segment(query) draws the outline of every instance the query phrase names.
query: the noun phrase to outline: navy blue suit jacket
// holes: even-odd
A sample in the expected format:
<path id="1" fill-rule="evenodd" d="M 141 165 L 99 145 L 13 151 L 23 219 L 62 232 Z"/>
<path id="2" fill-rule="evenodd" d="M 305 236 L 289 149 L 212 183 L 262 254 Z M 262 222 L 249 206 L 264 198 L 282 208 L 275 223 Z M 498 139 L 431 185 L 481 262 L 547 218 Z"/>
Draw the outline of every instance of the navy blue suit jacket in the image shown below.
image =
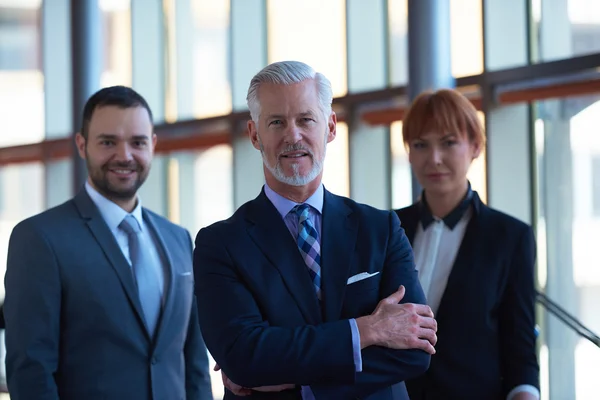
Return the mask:
<path id="1" fill-rule="evenodd" d="M 9 391 L 12 400 L 82 400 L 110 399 L 153 400 L 212 400 L 207 354 L 199 328 L 193 290 L 191 237 L 184 229 L 147 210 L 143 210 L 143 218 L 159 239 L 159 248 L 169 263 L 168 288 L 165 292 L 166 299 L 155 337 L 151 339 L 144 324 L 142 309 L 129 264 L 97 208 L 83 189 L 74 199 L 22 222 L 15 227 L 11 235 L 5 281 L 6 293 L 4 308 L 6 323 L 6 365 Z"/>
<path id="2" fill-rule="evenodd" d="M 536 356 L 534 303 L 535 299 L 534 278 L 535 244 L 532 228 L 517 219 L 485 206 L 474 191 L 472 201 L 473 213 L 468 225 L 445 289 L 436 317 L 438 324 L 438 342 L 436 346 L 436 355 L 432 356 L 430 369 L 421 377 L 406 382 L 411 400 L 481 399 L 498 400 L 505 399 L 509 391 L 518 385 L 527 384 L 539 388 L 539 370 Z M 419 222 L 419 205 L 415 204 L 397 211 L 411 244 Z"/>
<path id="3" fill-rule="evenodd" d="M 391 399 L 393 384 L 421 374 L 428 368 L 430 356 L 421 350 L 394 350 L 373 346 L 362 350 L 363 372 L 356 373 L 349 319 L 371 314 L 381 299 L 396 291 L 401 284 L 407 288 L 403 302 L 426 303 L 415 271 L 412 250 L 394 212 L 377 210 L 325 191 L 322 225 L 321 267 L 322 281 L 322 302 L 320 306 L 305 264 L 294 240 L 280 215 L 263 191 L 256 199 L 241 206 L 231 218 L 203 229 L 197 234 L 194 267 L 200 323 L 207 346 L 217 362 L 232 381 L 246 387 L 292 383 L 298 385 L 310 385 L 317 399 Z M 251 398 L 291 399 L 300 397 L 298 390 L 286 393 L 266 394 L 255 392 Z M 347 285 L 348 278 L 362 272 L 379 273 L 370 278 Z M 236 398 L 231 392 L 227 392 L 225 399 Z"/>

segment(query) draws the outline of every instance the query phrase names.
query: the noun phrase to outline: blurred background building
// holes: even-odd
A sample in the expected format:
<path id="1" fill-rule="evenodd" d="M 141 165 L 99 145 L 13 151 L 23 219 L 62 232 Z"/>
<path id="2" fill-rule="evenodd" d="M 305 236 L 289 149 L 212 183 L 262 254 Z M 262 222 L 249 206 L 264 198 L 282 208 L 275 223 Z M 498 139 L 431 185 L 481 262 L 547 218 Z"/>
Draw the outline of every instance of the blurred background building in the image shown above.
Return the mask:
<path id="1" fill-rule="evenodd" d="M 339 122 L 337 139 L 328 146 L 324 182 L 328 190 L 380 208 L 397 208 L 410 204 L 419 191 L 413 181 L 401 137 L 402 116 L 420 77 L 432 80 L 440 73 L 473 101 L 486 125 L 488 142 L 485 154 L 473 164 L 470 174 L 471 184 L 488 204 L 534 225 L 538 247 L 537 278 L 538 288 L 598 333 L 600 327 L 600 259 L 597 252 L 600 241 L 600 0 L 444 0 L 407 0 L 0 0 L 0 273 L 3 277 L 9 236 L 15 223 L 73 197 L 85 173 L 73 152 L 72 138 L 85 98 L 100 87 L 117 84 L 130 85 L 148 100 L 154 113 L 159 142 L 152 172 L 141 193 L 145 205 L 195 233 L 202 227 L 228 216 L 240 205 L 258 194 L 263 180 L 261 159 L 244 134 L 248 114 L 244 97 L 251 77 L 268 63 L 286 59 L 304 60 L 332 80 Z M 540 307 L 538 313 L 542 400 L 596 400 L 600 391 L 600 350 Z M 222 393 L 219 374 L 212 377 L 217 399 Z M 421 29 L 408 39 L 409 20 Z M 429 3 L 429 8 L 412 11 L 416 1 Z"/>

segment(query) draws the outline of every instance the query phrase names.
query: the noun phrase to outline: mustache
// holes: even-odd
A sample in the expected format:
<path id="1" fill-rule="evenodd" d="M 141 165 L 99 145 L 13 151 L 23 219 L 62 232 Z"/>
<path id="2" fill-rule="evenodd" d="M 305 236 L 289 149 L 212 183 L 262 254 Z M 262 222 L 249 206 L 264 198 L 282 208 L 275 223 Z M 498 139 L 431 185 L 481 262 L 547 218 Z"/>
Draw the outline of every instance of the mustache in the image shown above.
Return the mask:
<path id="1" fill-rule="evenodd" d="M 291 145 L 288 145 L 280 151 L 277 157 L 280 158 L 284 153 L 297 151 L 301 151 L 306 152 L 311 158 L 315 158 L 313 153 L 310 149 L 299 143 Z"/>

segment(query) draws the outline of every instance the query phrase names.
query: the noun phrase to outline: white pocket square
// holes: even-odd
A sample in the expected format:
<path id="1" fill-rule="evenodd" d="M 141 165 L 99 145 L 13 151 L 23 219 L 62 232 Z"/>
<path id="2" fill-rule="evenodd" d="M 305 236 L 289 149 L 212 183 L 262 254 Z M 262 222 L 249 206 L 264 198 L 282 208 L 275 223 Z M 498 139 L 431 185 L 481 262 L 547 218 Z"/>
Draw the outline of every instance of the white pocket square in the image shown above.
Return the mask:
<path id="1" fill-rule="evenodd" d="M 371 274 L 366 272 L 363 272 L 353 276 L 348 279 L 347 284 L 348 285 L 377 275 L 381 272 L 379 271 L 378 271 Z"/>
<path id="2" fill-rule="evenodd" d="M 190 271 L 186 272 L 182 272 L 178 275 L 183 276 L 188 276 L 192 274 L 192 272 L 188 272 Z"/>

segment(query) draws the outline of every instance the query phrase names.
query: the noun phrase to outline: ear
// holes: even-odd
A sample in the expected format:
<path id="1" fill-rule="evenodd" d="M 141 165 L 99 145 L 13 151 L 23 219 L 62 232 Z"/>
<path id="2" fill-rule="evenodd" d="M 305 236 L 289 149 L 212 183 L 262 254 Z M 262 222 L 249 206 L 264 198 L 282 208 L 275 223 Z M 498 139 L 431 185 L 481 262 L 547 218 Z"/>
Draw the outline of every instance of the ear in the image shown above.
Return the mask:
<path id="1" fill-rule="evenodd" d="M 255 149 L 260 150 L 260 145 L 258 135 L 258 133 L 255 121 L 251 120 L 247 122 L 248 133 L 249 137 Z"/>
<path id="2" fill-rule="evenodd" d="M 152 136 L 152 150 L 153 154 L 156 146 L 157 140 L 157 135 L 153 133 Z"/>
<path id="3" fill-rule="evenodd" d="M 329 143 L 335 139 L 337 133 L 336 129 L 337 125 L 337 117 L 333 110 L 328 120 L 328 134 L 327 143 Z"/>
<path id="4" fill-rule="evenodd" d="M 86 158 L 86 154 L 85 150 L 86 144 L 86 140 L 80 132 L 77 132 L 75 136 L 75 141 L 78 152 L 80 157 L 85 160 Z"/>

